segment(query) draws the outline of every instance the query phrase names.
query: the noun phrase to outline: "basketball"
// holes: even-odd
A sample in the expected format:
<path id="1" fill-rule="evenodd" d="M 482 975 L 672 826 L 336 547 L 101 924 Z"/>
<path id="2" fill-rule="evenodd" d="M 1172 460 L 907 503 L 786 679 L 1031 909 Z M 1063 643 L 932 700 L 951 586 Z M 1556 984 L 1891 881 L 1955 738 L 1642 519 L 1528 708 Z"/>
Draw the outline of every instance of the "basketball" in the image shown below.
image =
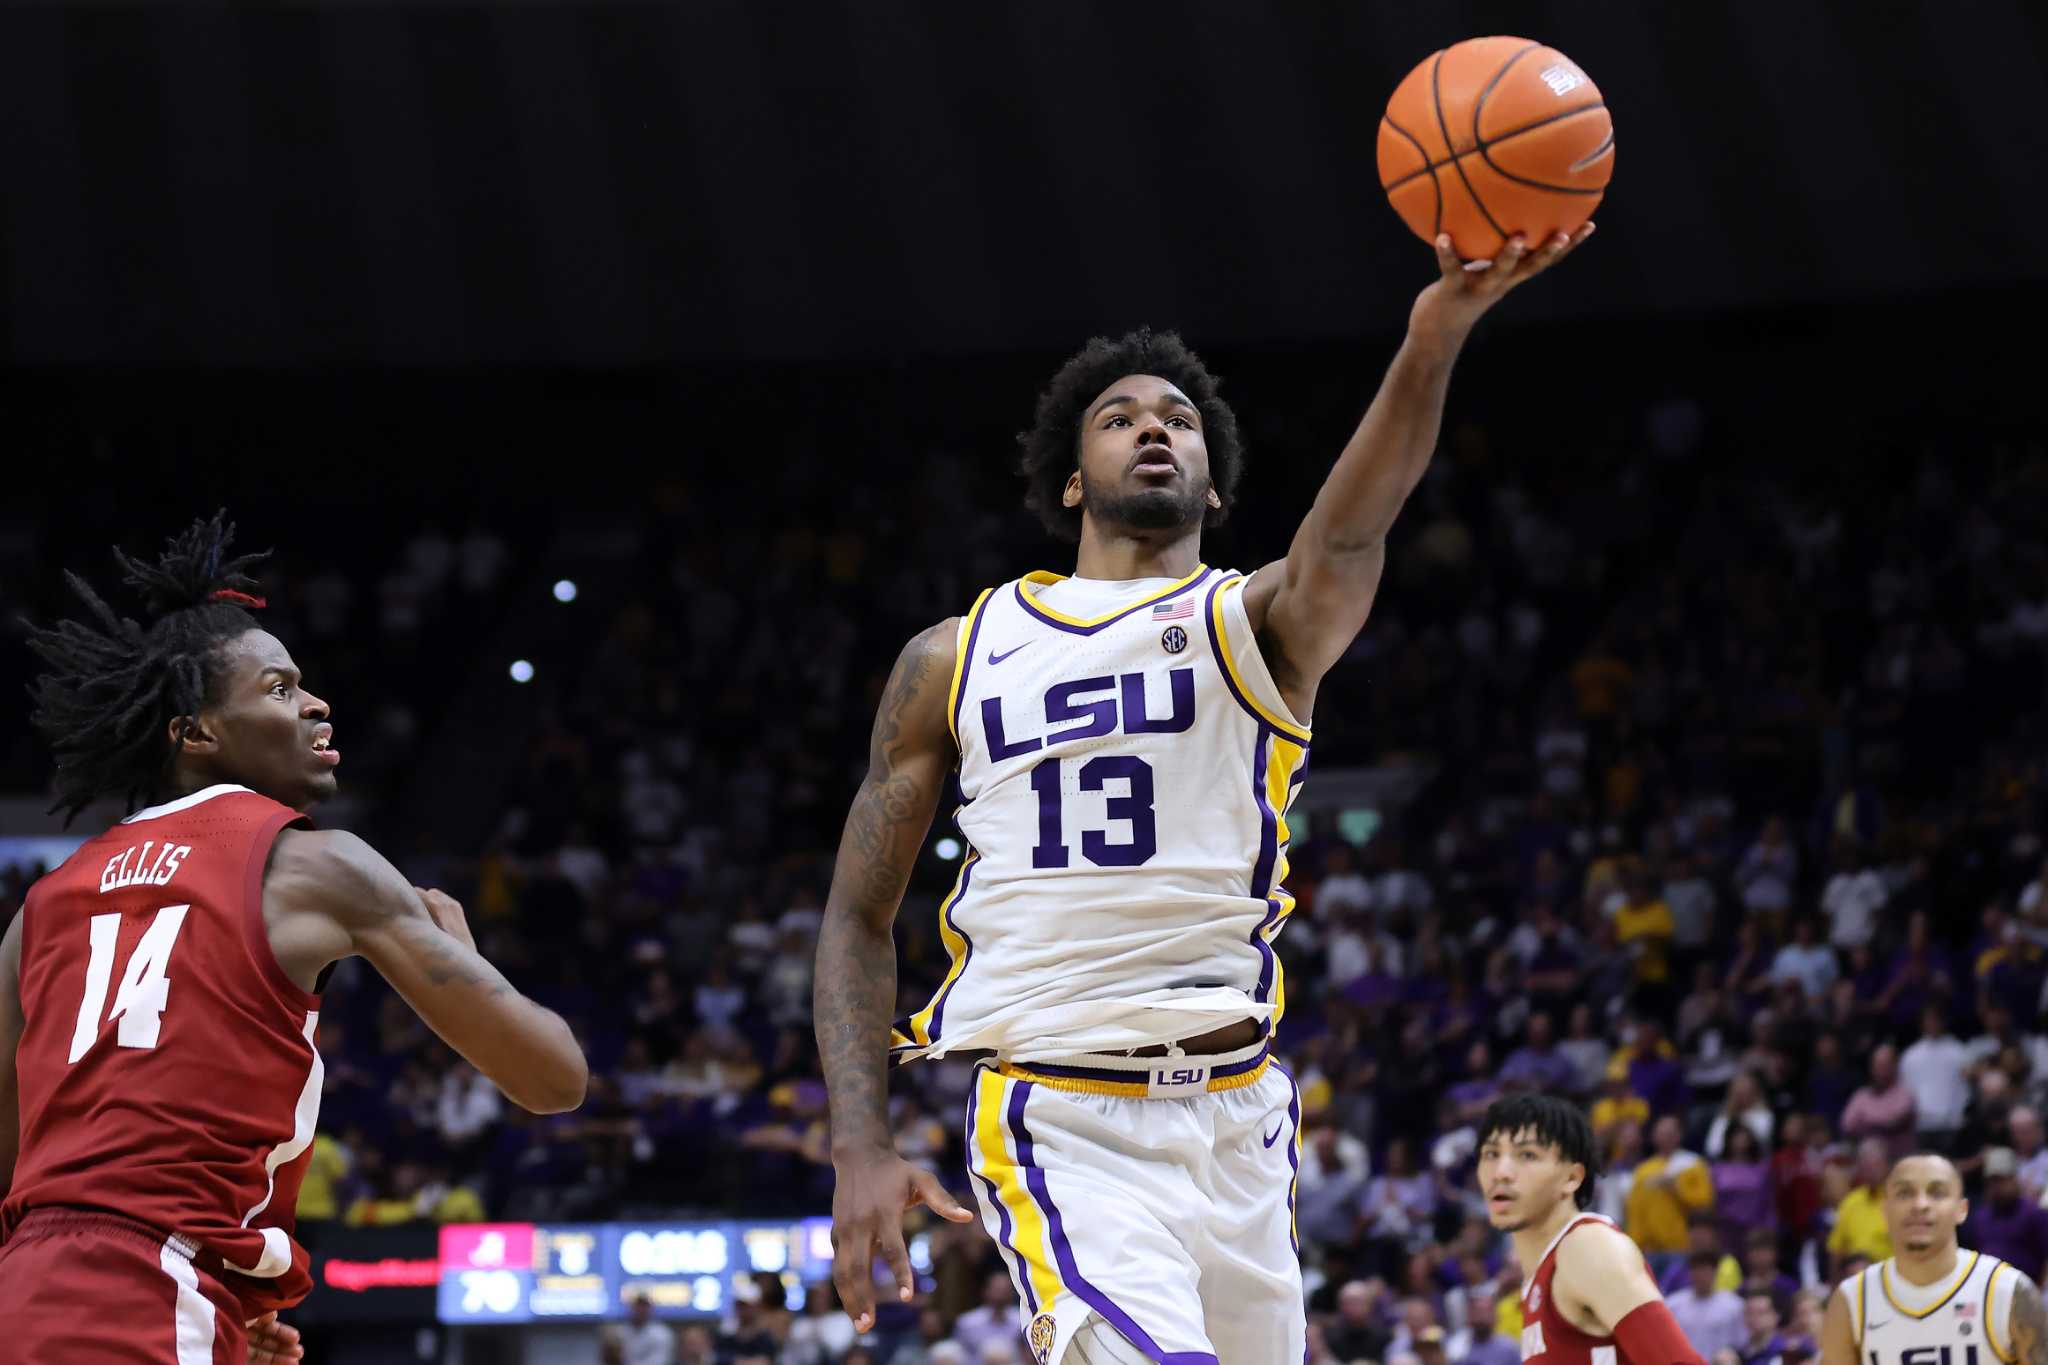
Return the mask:
<path id="1" fill-rule="evenodd" d="M 1496 36 L 1468 40 L 1439 51 L 1415 67 L 1394 91 L 1379 128 L 1377 155 L 1381 184 L 1398 215 L 1426 242 L 1448 232 L 1458 255 L 1466 259 L 1490 258 L 1517 232 L 1534 248 L 1554 233 L 1572 231 L 1587 220 L 1604 196 L 1614 165 L 1614 127 L 1601 93 L 1584 71 L 1559 51 L 1524 38 Z"/>

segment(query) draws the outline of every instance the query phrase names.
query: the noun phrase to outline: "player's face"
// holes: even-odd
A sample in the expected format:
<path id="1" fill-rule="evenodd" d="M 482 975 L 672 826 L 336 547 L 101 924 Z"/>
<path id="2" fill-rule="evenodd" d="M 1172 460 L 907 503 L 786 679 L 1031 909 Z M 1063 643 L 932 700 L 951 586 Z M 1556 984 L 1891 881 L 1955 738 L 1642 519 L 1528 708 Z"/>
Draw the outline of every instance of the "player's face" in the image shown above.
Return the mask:
<path id="1" fill-rule="evenodd" d="M 1888 1230 L 1895 1246 L 1917 1254 L 1956 1245 L 1958 1228 L 1969 1212 L 1955 1168 L 1940 1157 L 1911 1157 L 1896 1163 L 1886 1180 L 1883 1205 Z"/>
<path id="2" fill-rule="evenodd" d="M 1511 1233 L 1542 1222 L 1562 1204 L 1571 1200 L 1586 1171 L 1580 1163 L 1566 1162 L 1556 1146 L 1539 1140 L 1533 1133 L 1526 1131 L 1512 1135 L 1497 1132 L 1486 1136 L 1481 1145 L 1476 1170 L 1482 1196 L 1486 1197 L 1489 1220 L 1495 1229 Z"/>
<path id="3" fill-rule="evenodd" d="M 202 736 L 188 742 L 187 749 L 218 780 L 237 782 L 296 809 L 306 808 L 335 793 L 340 752 L 327 743 L 332 734 L 326 702 L 302 688 L 299 672 L 282 643 L 263 630 L 251 630 L 222 646 L 225 679 L 218 701 L 200 712 Z"/>
<path id="4" fill-rule="evenodd" d="M 1210 482 L 1209 465 L 1199 411 L 1177 387 L 1153 375 L 1131 375 L 1118 380 L 1093 399 L 1082 420 L 1079 467 L 1065 494 L 1068 506 L 1080 506 L 1097 522 L 1137 531 L 1182 531 L 1198 526 L 1208 507 L 1218 503 Z"/>

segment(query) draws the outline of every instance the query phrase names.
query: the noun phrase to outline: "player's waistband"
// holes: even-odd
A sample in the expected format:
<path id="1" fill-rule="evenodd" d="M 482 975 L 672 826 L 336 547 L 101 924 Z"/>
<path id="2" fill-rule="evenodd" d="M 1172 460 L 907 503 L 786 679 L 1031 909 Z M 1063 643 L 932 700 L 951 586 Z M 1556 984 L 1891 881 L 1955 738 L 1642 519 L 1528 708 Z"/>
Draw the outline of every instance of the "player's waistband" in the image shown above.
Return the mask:
<path id="1" fill-rule="evenodd" d="M 1068 1092 L 1140 1098 L 1182 1098 L 1240 1088 L 1255 1083 L 1271 1063 L 1269 1039 L 1223 1054 L 1130 1056 L 1122 1054 L 1087 1054 L 1058 1060 L 1023 1063 L 992 1062 L 1000 1075 Z"/>
<path id="2" fill-rule="evenodd" d="M 141 1221 L 111 1211 L 75 1206 L 44 1206 L 27 1211 L 7 1238 L 8 1243 L 46 1237 L 70 1237 L 89 1232 L 113 1236 L 147 1244 L 153 1251 L 167 1249 L 209 1275 L 219 1278 L 225 1270 L 220 1256 L 175 1233 L 169 1233 Z"/>

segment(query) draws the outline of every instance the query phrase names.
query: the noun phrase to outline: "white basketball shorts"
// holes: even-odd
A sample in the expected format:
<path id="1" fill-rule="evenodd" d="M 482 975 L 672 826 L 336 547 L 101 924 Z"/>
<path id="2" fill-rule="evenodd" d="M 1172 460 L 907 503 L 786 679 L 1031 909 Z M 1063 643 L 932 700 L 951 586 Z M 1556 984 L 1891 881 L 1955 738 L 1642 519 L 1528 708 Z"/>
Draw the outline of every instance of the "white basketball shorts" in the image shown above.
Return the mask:
<path id="1" fill-rule="evenodd" d="M 986 1229 L 996 1239 L 1017 1289 L 1026 1337 L 1038 1365 L 1057 1365 L 1075 1333 L 1093 1318 L 1105 1321 L 1158 1365 L 1285 1365 L 1306 1356 L 1306 1326 L 1294 1209 L 1300 1156 L 1300 1098 L 1292 1078 L 1260 1045 L 1215 1057 L 1086 1056 L 1055 1063 L 987 1063 L 978 1071 L 966 1118 L 970 1174 Z"/>

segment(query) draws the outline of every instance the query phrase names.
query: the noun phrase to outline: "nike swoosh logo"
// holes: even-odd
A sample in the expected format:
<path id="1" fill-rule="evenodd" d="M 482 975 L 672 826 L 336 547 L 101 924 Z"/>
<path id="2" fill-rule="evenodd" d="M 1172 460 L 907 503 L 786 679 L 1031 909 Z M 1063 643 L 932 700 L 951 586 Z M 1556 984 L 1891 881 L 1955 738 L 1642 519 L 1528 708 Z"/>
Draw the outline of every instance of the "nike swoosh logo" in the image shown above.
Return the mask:
<path id="1" fill-rule="evenodd" d="M 1871 1321 L 1867 1323 L 1867 1330 L 1875 1330 L 1887 1326 L 1891 1320 Z"/>
<path id="2" fill-rule="evenodd" d="M 1276 1142 L 1285 1126 L 1283 1122 L 1281 1125 L 1277 1125 L 1272 1134 L 1267 1136 L 1263 1140 L 1264 1146 L 1269 1148 Z"/>
<path id="3" fill-rule="evenodd" d="M 1027 641 L 999 655 L 992 650 L 988 656 L 988 663 L 992 666 L 997 665 L 1027 646 L 1033 641 Z"/>

